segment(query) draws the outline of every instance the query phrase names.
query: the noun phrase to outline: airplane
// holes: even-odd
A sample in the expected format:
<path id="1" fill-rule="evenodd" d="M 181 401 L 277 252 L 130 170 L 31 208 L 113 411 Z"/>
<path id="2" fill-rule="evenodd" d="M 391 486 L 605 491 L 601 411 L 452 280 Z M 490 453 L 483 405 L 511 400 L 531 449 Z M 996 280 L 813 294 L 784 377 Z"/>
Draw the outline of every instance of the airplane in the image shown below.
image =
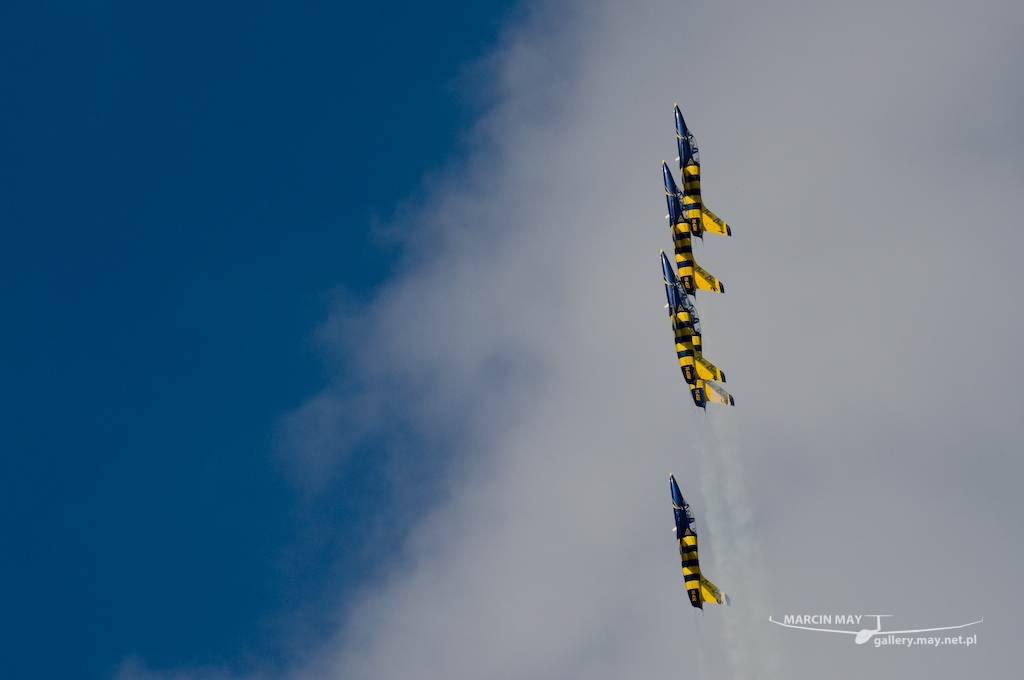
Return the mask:
<path id="1" fill-rule="evenodd" d="M 691 220 L 687 220 L 683 202 L 685 196 L 679 190 L 666 163 L 662 161 L 662 166 L 668 212 L 667 218 L 669 219 L 673 237 L 676 263 L 679 278 L 688 294 L 695 295 L 697 289 L 724 293 L 724 285 L 694 261 L 692 249 L 692 229 Z"/>
<path id="2" fill-rule="evenodd" d="M 694 528 L 694 519 L 689 507 L 682 496 L 674 476 L 670 473 L 670 482 L 675 520 L 675 530 L 679 546 L 683 574 L 689 599 L 692 606 L 703 610 L 703 603 L 732 605 L 729 596 L 720 590 L 703 576 L 700 570 L 698 556 L 697 538 Z"/>
<path id="3" fill-rule="evenodd" d="M 687 127 L 677 103 L 674 108 L 676 128 L 679 166 L 683 183 L 683 191 L 680 197 L 684 215 L 689 224 L 691 233 L 701 239 L 705 231 L 731 237 L 731 227 L 704 206 L 700 189 L 700 165 L 698 149 L 692 134 Z"/>
<path id="4" fill-rule="evenodd" d="M 781 626 L 813 631 L 852 634 L 856 636 L 854 640 L 856 644 L 864 644 L 872 637 L 876 635 L 895 635 L 957 629 L 966 627 L 983 622 L 983 618 L 978 621 L 956 626 L 952 626 L 922 629 L 891 631 L 882 631 L 880 618 L 889 617 L 893 615 L 864 615 L 868 617 L 876 617 L 876 629 L 863 629 L 859 631 L 839 630 L 808 627 L 775 621 L 769 615 L 769 621 Z"/>
<path id="5" fill-rule="evenodd" d="M 685 380 L 689 384 L 695 404 L 704 409 L 708 401 L 728 405 L 734 405 L 734 399 L 722 388 L 712 381 L 726 382 L 725 373 L 702 356 L 702 345 L 700 323 L 694 305 L 677 277 L 665 253 L 661 250 L 661 261 L 667 300 L 674 335 L 678 361 Z"/>

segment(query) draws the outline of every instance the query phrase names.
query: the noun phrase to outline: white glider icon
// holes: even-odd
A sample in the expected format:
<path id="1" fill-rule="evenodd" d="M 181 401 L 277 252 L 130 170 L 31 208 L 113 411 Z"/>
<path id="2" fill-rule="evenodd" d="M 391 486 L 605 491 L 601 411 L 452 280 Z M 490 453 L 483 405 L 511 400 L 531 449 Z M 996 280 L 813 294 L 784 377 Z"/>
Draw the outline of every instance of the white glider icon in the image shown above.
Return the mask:
<path id="1" fill-rule="evenodd" d="M 769 621 L 781 626 L 819 632 L 827 632 L 849 634 L 855 635 L 855 642 L 858 644 L 864 644 L 873 636 L 879 634 L 903 634 L 949 630 L 962 628 L 983 622 L 983 618 L 978 621 L 956 626 L 952 626 L 922 629 L 890 631 L 882 631 L 880 618 L 893 616 L 891 615 L 864 615 L 870 617 L 875 617 L 877 621 L 875 630 L 863 629 L 860 631 L 838 630 L 818 628 L 783 623 L 775 621 L 769 616 Z"/>

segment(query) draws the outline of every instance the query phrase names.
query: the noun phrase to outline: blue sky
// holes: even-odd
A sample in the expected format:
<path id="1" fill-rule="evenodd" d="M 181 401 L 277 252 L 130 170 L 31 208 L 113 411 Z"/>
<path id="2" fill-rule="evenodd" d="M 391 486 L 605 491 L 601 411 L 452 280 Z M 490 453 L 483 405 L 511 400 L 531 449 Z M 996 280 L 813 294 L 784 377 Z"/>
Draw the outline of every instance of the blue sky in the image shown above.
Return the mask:
<path id="1" fill-rule="evenodd" d="M 123 680 L 449 680 L 677 678 L 686 657 L 708 678 L 922 677 L 1009 677 L 1021 664 L 1024 594 L 1019 587 L 1024 362 L 1020 355 L 1024 194 L 1024 98 L 1019 76 L 1024 7 L 1010 0 L 818 2 L 547 0 L 510 7 L 397 7 L 356 18 L 351 7 L 256 6 L 154 10 L 64 2 L 0 16 L 3 36 L 2 344 L 3 670 L 19 677 L 87 677 Z M 730 292 L 698 297 L 705 355 L 727 373 L 736 408 L 695 410 L 672 347 L 657 251 L 670 247 L 659 163 L 675 156 L 672 102 L 678 102 L 701 147 L 703 199 L 734 231 L 695 245 L 695 256 Z M 825 612 L 891 613 L 907 628 L 986 619 L 977 648 L 888 654 L 834 639 L 812 641 L 768 623 L 768 615 Z M 696 515 L 703 571 L 733 599 L 696 617 L 686 600 L 667 491 L 671 471 Z"/>
<path id="2" fill-rule="evenodd" d="M 363 300 L 388 277 L 398 246 L 373 238 L 374 224 L 389 221 L 397 203 L 420 191 L 424 173 L 461 154 L 460 140 L 479 105 L 454 83 L 466 65 L 495 44 L 512 1 L 435 3 L 235 2 L 151 4 L 104 2 L 6 3 L 0 11 L 0 149 L 0 531 L 5 557 L 0 564 L 0 634 L 6 675 L 19 678 L 108 677 L 124 656 L 137 653 L 155 667 L 279 659 L 294 628 L 320 629 L 323 601 L 333 605 L 371 572 L 380 555 L 365 545 L 365 520 L 381 511 L 387 492 L 374 490 L 374 463 L 365 460 L 313 507 L 300 503 L 272 450 L 278 419 L 324 386 L 331 375 L 314 335 L 340 293 Z M 332 526 L 329 539 L 309 530 L 311 516 Z"/>

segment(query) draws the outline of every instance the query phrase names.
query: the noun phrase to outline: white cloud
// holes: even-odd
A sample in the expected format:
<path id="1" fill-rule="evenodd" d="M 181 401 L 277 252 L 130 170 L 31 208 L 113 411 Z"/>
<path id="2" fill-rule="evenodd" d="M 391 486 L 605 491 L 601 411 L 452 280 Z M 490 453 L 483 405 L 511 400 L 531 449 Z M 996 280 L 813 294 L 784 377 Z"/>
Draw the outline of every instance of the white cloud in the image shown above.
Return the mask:
<path id="1" fill-rule="evenodd" d="M 1000 677 L 1021 660 L 1015 640 L 1024 608 L 1016 577 L 1020 561 L 1021 395 L 1022 192 L 1021 87 L 1013 75 L 1024 8 L 1012 3 L 652 3 L 572 3 L 541 11 L 515 30 L 492 61 L 497 104 L 477 128 L 477 154 L 396 226 L 413 241 L 406 272 L 385 289 L 354 331 L 340 333 L 355 368 L 345 388 L 362 387 L 358 403 L 328 390 L 295 416 L 296 450 L 314 450 L 317 463 L 295 479 L 313 479 L 345 452 L 352 420 L 401 430 L 399 446 L 458 447 L 444 502 L 423 518 L 396 570 L 345 615 L 337 637 L 292 674 L 297 678 L 589 678 L 784 675 L 788 677 Z M 726 371 L 738 406 L 731 412 L 695 413 L 674 359 L 657 260 L 658 249 L 670 247 L 658 165 L 675 155 L 671 105 L 678 100 L 700 144 L 705 200 L 735 227 L 733 239 L 707 236 L 696 257 L 727 284 L 727 295 L 699 297 L 707 356 Z M 979 650 L 878 650 L 768 627 L 766 613 L 895 613 L 901 627 L 944 625 L 986 616 Z M 675 471 L 698 516 L 704 569 L 735 601 L 695 616 L 686 602 L 673 535 L 667 479 Z"/>

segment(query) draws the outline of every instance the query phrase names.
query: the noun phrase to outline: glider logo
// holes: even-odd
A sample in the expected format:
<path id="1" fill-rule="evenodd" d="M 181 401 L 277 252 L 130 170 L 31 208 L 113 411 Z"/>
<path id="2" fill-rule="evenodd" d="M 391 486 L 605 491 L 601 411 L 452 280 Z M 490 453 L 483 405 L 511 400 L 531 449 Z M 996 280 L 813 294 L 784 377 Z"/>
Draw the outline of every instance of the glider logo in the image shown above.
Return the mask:
<path id="1" fill-rule="evenodd" d="M 882 630 L 881 618 L 891 617 L 891 615 L 786 615 L 781 622 L 768 617 L 770 622 L 780 626 L 803 630 L 856 635 L 854 641 L 859 645 L 865 643 L 873 637 L 879 636 L 875 641 L 876 647 L 886 644 L 924 645 L 935 646 L 942 644 L 963 644 L 970 645 L 977 643 L 977 636 L 969 637 L 965 640 L 960 637 L 943 639 L 939 637 L 898 638 L 902 634 L 919 633 L 959 629 L 983 622 L 983 618 L 978 621 L 960 625 L 908 630 Z M 840 625 L 859 625 L 862 618 L 876 618 L 876 625 L 874 629 L 848 630 L 841 630 L 801 625 L 805 623 L 815 625 L 829 625 L 833 623 Z"/>

